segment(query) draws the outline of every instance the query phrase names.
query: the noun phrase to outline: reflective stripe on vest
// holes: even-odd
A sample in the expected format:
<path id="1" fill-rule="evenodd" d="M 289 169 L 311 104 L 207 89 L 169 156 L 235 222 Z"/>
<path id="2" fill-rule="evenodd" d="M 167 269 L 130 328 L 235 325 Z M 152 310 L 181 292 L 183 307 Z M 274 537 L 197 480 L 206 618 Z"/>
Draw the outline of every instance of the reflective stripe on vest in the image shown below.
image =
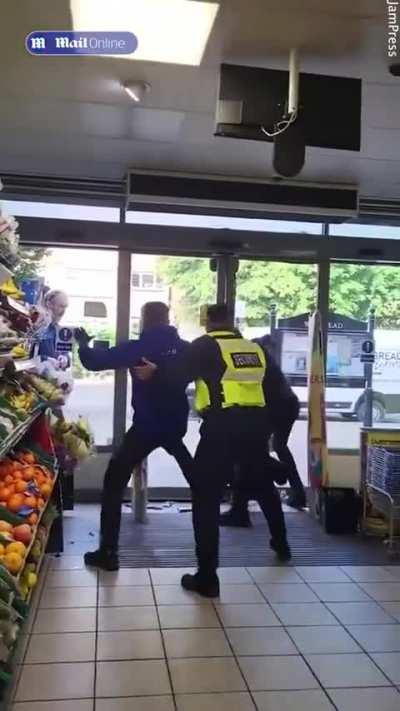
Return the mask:
<path id="1" fill-rule="evenodd" d="M 218 405 L 224 409 L 235 406 L 246 407 L 264 407 L 266 403 L 263 390 L 263 384 L 266 368 L 266 359 L 263 349 L 257 344 L 224 331 L 225 332 L 212 332 L 208 334 L 218 345 L 226 368 L 220 382 L 220 401 Z M 198 379 L 196 383 L 195 408 L 198 412 L 202 412 L 213 405 L 208 385 L 204 380 Z"/>

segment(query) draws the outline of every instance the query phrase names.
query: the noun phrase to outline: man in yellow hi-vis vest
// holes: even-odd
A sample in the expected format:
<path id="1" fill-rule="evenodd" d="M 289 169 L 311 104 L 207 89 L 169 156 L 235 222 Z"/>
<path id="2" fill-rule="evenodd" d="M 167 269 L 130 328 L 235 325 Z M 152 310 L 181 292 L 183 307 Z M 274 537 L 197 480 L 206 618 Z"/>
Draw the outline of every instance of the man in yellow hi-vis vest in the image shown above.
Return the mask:
<path id="1" fill-rule="evenodd" d="M 258 501 L 268 521 L 271 533 L 270 544 L 281 560 L 289 560 L 291 556 L 286 537 L 285 524 L 279 496 L 270 477 L 265 473 L 267 456 L 268 424 L 266 401 L 268 394 L 268 365 L 264 351 L 259 345 L 242 338 L 239 332 L 232 328 L 227 307 L 223 305 L 208 306 L 206 328 L 207 334 L 194 341 L 171 367 L 159 368 L 148 361 L 135 369 L 136 376 L 145 380 L 151 377 L 165 378 L 169 381 L 188 383 L 196 381 L 195 407 L 203 419 L 200 431 L 200 441 L 195 454 L 192 476 L 193 521 L 199 571 L 194 575 L 183 575 L 182 586 L 208 597 L 217 597 L 219 593 L 219 581 L 217 576 L 219 535 L 219 509 L 223 491 L 235 468 L 240 468 L 240 486 L 254 499 Z"/>

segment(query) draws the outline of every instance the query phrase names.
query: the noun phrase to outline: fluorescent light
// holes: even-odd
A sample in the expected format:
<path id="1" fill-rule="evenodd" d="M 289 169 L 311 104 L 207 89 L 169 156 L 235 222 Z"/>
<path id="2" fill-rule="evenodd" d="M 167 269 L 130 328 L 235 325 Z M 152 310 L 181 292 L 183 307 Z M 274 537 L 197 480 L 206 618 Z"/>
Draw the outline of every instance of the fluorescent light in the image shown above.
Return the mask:
<path id="1" fill-rule="evenodd" d="M 199 65 L 201 60 L 219 8 L 219 3 L 188 0 L 111 0 L 70 0 L 70 6 L 74 31 L 129 31 L 134 33 L 138 40 L 138 48 L 133 55 L 117 55 L 125 59 L 192 65 Z"/>
<path id="2" fill-rule="evenodd" d="M 140 103 L 143 99 L 145 95 L 151 88 L 149 83 L 143 81 L 139 81 L 134 81 L 125 82 L 123 85 L 125 92 L 129 95 L 131 99 L 137 103 Z"/>

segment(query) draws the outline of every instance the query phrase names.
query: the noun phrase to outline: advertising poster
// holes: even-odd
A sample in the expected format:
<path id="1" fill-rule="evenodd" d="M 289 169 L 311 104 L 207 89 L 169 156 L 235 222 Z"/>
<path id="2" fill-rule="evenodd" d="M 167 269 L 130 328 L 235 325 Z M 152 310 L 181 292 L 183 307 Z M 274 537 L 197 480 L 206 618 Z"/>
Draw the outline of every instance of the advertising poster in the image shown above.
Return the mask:
<path id="1" fill-rule="evenodd" d="M 322 340 L 321 317 L 317 310 L 310 318 L 309 325 L 309 335 L 310 351 L 308 381 L 308 466 L 309 482 L 312 489 L 318 489 L 329 484 L 328 459 L 326 430 L 324 361 Z"/>

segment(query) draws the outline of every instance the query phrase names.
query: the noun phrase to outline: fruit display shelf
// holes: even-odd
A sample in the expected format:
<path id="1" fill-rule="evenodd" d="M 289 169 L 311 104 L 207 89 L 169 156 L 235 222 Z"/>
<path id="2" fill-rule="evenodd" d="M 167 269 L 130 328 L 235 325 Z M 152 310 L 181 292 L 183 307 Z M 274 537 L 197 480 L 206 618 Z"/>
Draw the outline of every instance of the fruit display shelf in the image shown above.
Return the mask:
<path id="1" fill-rule="evenodd" d="M 32 425 L 39 416 L 41 414 L 45 411 L 47 404 L 41 402 L 28 416 L 28 417 L 19 424 L 16 427 L 0 444 L 0 460 L 16 445 L 29 430 Z"/>
<path id="2" fill-rule="evenodd" d="M 52 482 L 52 490 L 50 495 L 45 505 L 38 515 L 38 520 L 33 529 L 31 541 L 27 547 L 23 564 L 17 576 L 15 576 L 17 581 L 19 582 L 22 576 L 30 554 L 33 547 L 37 539 L 38 530 L 44 516 L 47 511 L 49 506 L 51 503 L 55 485 L 57 480 L 58 474 L 56 469 Z"/>

